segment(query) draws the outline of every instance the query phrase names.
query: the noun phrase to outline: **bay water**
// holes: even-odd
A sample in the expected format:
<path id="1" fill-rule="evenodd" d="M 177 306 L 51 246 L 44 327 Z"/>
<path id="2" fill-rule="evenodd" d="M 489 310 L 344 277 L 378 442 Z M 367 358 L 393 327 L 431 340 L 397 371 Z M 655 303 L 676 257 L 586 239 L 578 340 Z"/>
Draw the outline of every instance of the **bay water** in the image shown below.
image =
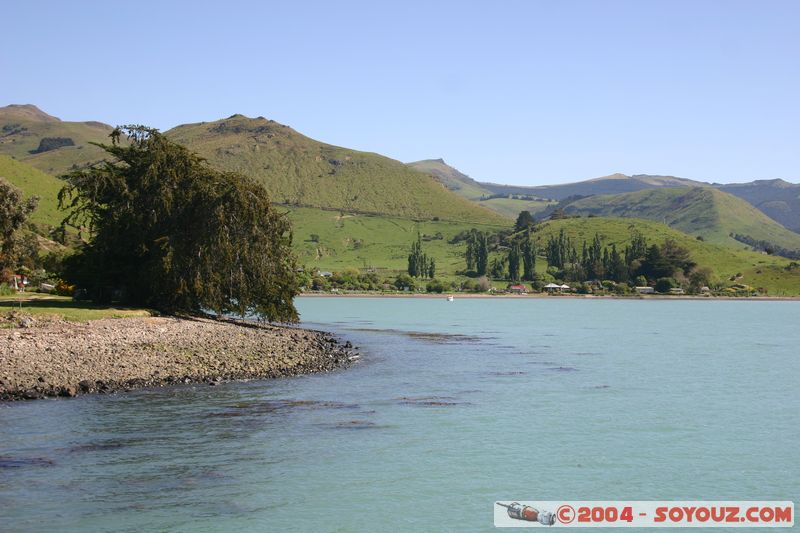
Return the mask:
<path id="1" fill-rule="evenodd" d="M 351 368 L 332 373 L 274 380 L 142 390 L 124 394 L 0 404 L 0 531 L 401 531 L 491 531 L 495 500 L 798 500 L 800 490 L 800 302 L 582 300 L 562 298 L 446 299 L 442 298 L 298 298 L 304 326 L 332 331 L 359 346 L 363 358 Z"/>

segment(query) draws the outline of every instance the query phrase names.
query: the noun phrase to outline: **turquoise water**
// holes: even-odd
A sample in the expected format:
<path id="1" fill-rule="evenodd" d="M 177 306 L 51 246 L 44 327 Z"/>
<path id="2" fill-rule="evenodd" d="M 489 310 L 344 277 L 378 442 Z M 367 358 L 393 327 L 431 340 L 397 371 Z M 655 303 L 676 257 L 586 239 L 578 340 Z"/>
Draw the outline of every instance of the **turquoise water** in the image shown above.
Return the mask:
<path id="1" fill-rule="evenodd" d="M 364 360 L 350 369 L 330 374 L 269 381 L 139 391 L 122 395 L 0 404 L 0 528 L 4 531 L 172 530 L 183 531 L 478 531 L 492 529 L 494 500 L 671 500 L 797 500 L 800 493 L 800 304 L 793 302 L 571 300 L 563 299 L 434 299 L 306 298 L 297 302 L 306 325 L 334 331 L 360 346 Z"/>

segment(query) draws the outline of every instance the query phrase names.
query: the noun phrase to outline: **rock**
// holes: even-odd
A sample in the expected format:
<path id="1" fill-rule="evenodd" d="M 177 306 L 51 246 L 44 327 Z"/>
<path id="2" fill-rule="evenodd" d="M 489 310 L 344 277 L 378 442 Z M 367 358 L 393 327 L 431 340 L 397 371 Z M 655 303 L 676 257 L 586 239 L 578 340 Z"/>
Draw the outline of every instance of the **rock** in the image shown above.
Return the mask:
<path id="1" fill-rule="evenodd" d="M 60 392 L 60 396 L 67 397 L 73 397 L 77 396 L 78 392 L 77 388 L 73 385 L 69 385 L 62 387 Z"/>

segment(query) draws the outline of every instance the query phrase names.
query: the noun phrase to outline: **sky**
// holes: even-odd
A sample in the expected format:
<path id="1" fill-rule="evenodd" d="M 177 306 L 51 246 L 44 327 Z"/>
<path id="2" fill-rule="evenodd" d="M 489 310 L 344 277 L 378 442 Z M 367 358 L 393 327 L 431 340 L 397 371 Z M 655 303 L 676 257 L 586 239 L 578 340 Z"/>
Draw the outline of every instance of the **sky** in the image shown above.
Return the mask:
<path id="1" fill-rule="evenodd" d="M 166 130 L 181 123 L 216 120 L 237 113 L 277 120 L 319 141 L 385 155 L 405 162 L 438 157 L 480 181 L 534 185 L 582 180 L 618 172 L 673 175 L 707 181 L 732 182 L 779 178 L 800 182 L 800 1 L 509 1 L 279 2 L 205 1 L 71 2 L 39 0 L 35 2 L 4 2 L 1 7 L 4 45 L 0 49 L 0 105 L 30 103 L 64 120 L 96 120 L 112 124 L 140 123 Z"/>

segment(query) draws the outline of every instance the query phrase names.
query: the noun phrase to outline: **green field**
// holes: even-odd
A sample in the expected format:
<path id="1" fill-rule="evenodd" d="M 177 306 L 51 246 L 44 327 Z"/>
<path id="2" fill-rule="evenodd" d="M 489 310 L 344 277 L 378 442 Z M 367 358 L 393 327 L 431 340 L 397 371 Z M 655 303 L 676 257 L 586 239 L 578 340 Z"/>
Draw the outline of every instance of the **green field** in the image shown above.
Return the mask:
<path id="1" fill-rule="evenodd" d="M 71 298 L 55 296 L 43 295 L 28 292 L 17 295 L 0 297 L 0 317 L 12 311 L 25 313 L 37 316 L 57 316 L 69 321 L 78 322 L 108 318 L 147 317 L 152 315 L 149 311 L 142 309 L 116 308 L 108 306 L 103 306 L 80 302 L 74 302 Z"/>
<path id="2" fill-rule="evenodd" d="M 463 256 L 465 248 L 463 243 L 455 245 L 448 244 L 448 240 L 462 231 L 475 227 L 486 231 L 508 228 L 512 222 L 500 225 L 480 225 L 441 221 L 417 222 L 413 220 L 393 217 L 348 214 L 341 216 L 339 212 L 305 208 L 282 208 L 288 212 L 294 228 L 294 246 L 300 265 L 325 271 L 340 271 L 350 267 L 365 270 L 372 269 L 390 278 L 407 269 L 410 246 L 419 233 L 425 237 L 440 234 L 442 238 L 423 242 L 424 252 L 436 260 L 438 277 L 452 278 L 457 270 L 465 269 Z M 318 242 L 312 242 L 312 235 L 319 236 Z"/>

